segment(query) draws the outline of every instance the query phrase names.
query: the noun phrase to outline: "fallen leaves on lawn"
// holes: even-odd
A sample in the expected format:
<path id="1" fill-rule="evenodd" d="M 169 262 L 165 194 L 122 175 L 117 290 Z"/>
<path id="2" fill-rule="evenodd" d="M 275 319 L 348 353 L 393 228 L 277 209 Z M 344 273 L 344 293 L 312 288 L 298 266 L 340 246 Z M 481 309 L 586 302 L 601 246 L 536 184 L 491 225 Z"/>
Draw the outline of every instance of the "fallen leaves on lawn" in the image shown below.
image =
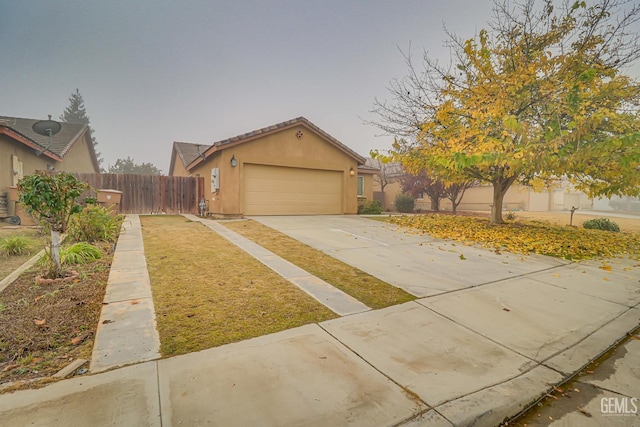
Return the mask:
<path id="1" fill-rule="evenodd" d="M 87 337 L 88 339 L 89 334 L 85 334 L 72 338 L 71 343 L 71 344 L 75 346 L 81 344 Z"/>
<path id="2" fill-rule="evenodd" d="M 492 249 L 498 254 L 503 250 L 515 253 L 546 255 L 571 260 L 604 257 L 614 257 L 619 255 L 640 253 L 640 233 L 612 232 L 556 225 L 541 221 L 525 221 L 509 222 L 501 225 L 491 224 L 488 218 L 432 214 L 430 215 L 396 216 L 389 218 L 389 222 L 440 238 L 473 243 Z M 609 271 L 606 265 L 602 269 Z"/>

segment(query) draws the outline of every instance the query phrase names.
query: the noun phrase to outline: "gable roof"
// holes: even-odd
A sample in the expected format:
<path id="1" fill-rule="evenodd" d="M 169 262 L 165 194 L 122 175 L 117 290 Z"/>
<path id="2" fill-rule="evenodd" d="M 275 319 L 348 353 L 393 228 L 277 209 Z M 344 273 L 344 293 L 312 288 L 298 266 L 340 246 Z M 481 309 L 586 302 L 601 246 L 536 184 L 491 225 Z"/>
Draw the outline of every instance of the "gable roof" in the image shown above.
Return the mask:
<path id="1" fill-rule="evenodd" d="M 61 130 L 52 137 L 51 145 L 49 147 L 49 137 L 38 134 L 32 128 L 33 124 L 41 120 L 3 116 L 0 116 L 0 133 L 4 133 L 15 140 L 24 144 L 38 151 L 42 151 L 42 154 L 57 161 L 61 161 L 74 144 L 78 141 L 83 134 L 88 131 L 88 126 L 84 124 L 76 124 L 64 122 L 59 122 L 61 125 Z M 92 162 L 96 170 L 100 170 L 93 144 L 89 142 L 88 146 L 90 153 Z"/>
<path id="2" fill-rule="evenodd" d="M 204 156 L 198 157 L 191 162 L 186 169 L 191 169 L 203 161 L 210 156 L 217 152 L 236 145 L 254 140 L 260 137 L 278 132 L 301 124 L 317 134 L 356 161 L 360 165 L 365 164 L 365 158 L 354 151 L 303 117 L 293 119 L 246 133 L 233 137 L 215 142 L 204 152 Z"/>
<path id="3" fill-rule="evenodd" d="M 204 152 L 211 146 L 206 145 L 183 142 L 174 141 L 170 166 L 169 171 L 169 175 L 170 177 L 173 173 L 176 156 L 180 159 L 186 171 L 188 165 L 198 158 L 204 155 Z"/>

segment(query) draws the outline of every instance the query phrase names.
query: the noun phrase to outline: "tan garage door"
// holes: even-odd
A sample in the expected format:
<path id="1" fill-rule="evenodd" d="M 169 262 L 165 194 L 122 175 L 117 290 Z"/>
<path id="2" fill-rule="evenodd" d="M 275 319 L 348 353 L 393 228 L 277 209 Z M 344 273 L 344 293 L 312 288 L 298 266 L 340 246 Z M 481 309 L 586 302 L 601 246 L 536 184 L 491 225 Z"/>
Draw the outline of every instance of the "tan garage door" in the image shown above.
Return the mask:
<path id="1" fill-rule="evenodd" d="M 343 193 L 342 188 L 342 172 L 249 164 L 244 164 L 244 215 L 251 215 L 342 214 Z"/>

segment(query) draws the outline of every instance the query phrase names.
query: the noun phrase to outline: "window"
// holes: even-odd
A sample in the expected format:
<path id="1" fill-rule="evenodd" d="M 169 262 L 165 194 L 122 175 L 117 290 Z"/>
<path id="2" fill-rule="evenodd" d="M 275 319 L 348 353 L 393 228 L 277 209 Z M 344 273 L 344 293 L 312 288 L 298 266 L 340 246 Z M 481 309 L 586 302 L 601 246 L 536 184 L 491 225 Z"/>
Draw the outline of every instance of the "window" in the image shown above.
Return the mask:
<path id="1" fill-rule="evenodd" d="M 360 197 L 364 197 L 364 177 L 362 176 L 358 176 L 357 179 L 357 196 Z"/>

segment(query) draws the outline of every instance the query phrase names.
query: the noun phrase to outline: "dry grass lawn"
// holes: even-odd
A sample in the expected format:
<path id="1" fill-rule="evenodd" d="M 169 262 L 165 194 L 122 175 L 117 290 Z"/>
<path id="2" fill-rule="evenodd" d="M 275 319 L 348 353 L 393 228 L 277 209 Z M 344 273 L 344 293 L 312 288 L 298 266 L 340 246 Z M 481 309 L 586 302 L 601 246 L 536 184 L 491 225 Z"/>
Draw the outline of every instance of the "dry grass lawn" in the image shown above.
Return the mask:
<path id="1" fill-rule="evenodd" d="M 398 304 L 415 299 L 415 297 L 402 290 L 347 264 L 308 246 L 286 235 L 252 220 L 232 222 L 225 223 L 226 226 L 281 257 L 347 293 L 372 308 L 376 309 Z"/>
<path id="2" fill-rule="evenodd" d="M 141 216 L 142 230 L 163 356 L 170 356 L 196 351 L 337 317 L 337 315 L 252 257 L 200 223 L 190 221 L 180 216 Z"/>

